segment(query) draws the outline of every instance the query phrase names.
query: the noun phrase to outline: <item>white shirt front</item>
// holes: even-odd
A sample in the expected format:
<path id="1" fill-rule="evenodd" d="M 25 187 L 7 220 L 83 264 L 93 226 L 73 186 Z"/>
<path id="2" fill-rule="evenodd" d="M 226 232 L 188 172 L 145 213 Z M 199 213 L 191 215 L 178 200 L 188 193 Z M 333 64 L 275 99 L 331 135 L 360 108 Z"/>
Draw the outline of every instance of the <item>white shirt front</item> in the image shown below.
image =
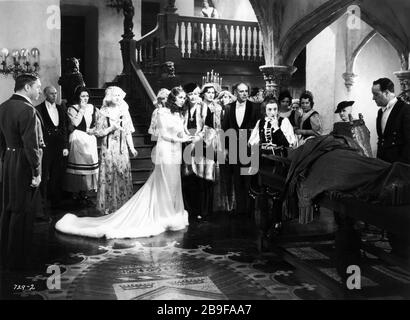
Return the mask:
<path id="1" fill-rule="evenodd" d="M 384 107 L 382 108 L 383 114 L 382 113 L 381 125 L 382 133 L 384 133 L 385 128 L 390 114 L 398 100 L 396 99 L 398 98 L 394 98 Z"/>
<path id="2" fill-rule="evenodd" d="M 48 113 L 53 123 L 56 127 L 59 125 L 59 116 L 57 108 L 55 103 L 53 104 L 52 104 L 46 100 L 45 103 Z"/>
<path id="3" fill-rule="evenodd" d="M 241 103 L 237 102 L 236 105 L 236 120 L 239 127 L 241 126 L 243 122 L 246 109 L 246 102 Z"/>

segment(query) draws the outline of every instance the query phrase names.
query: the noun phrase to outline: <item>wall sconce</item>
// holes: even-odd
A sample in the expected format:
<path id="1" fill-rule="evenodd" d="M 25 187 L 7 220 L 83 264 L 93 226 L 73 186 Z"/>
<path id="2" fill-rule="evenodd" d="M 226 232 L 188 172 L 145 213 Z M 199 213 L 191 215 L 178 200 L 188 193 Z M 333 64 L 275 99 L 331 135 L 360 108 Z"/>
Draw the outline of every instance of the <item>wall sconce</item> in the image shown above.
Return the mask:
<path id="1" fill-rule="evenodd" d="M 19 74 L 25 73 L 38 74 L 40 67 L 40 53 L 38 49 L 34 48 L 30 51 L 24 48 L 19 50 L 13 50 L 11 54 L 7 48 L 3 48 L 0 52 L 0 58 L 1 64 L 0 73 L 6 76 L 12 74 L 15 80 Z"/>

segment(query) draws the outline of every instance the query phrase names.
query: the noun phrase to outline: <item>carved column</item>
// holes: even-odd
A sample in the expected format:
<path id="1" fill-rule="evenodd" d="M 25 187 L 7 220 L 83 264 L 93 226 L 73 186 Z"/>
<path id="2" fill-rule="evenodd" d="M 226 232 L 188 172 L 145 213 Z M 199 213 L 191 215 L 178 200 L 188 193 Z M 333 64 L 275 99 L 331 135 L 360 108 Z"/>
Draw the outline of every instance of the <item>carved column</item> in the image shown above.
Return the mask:
<path id="1" fill-rule="evenodd" d="M 400 97 L 402 98 L 409 103 L 410 103 L 410 70 L 404 70 L 393 73 L 399 78 L 401 89 L 401 92 Z"/>
<path id="2" fill-rule="evenodd" d="M 268 66 L 264 65 L 259 67 L 259 68 L 263 75 L 265 83 L 266 94 L 273 94 L 277 99 L 279 95 L 279 92 L 288 88 L 289 87 L 292 75 L 297 69 L 293 66 Z"/>
<path id="3" fill-rule="evenodd" d="M 352 87 L 354 83 L 354 78 L 358 76 L 352 72 L 346 72 L 345 74 L 344 72 L 342 76 L 345 82 L 345 86 L 346 86 L 348 92 L 350 92 Z"/>

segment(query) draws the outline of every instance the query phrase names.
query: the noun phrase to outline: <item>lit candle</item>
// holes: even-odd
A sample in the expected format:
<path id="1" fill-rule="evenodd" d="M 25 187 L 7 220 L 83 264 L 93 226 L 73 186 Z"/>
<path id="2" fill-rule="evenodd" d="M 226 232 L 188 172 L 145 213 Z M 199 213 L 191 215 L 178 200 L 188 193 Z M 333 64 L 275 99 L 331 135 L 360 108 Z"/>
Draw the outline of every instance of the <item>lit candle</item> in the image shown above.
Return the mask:
<path id="1" fill-rule="evenodd" d="M 1 54 L 4 61 L 8 56 L 9 54 L 9 52 L 7 48 L 3 48 L 1 51 Z"/>
<path id="2" fill-rule="evenodd" d="M 13 60 L 14 64 L 16 64 L 19 56 L 19 52 L 18 50 L 14 50 L 12 53 Z"/>

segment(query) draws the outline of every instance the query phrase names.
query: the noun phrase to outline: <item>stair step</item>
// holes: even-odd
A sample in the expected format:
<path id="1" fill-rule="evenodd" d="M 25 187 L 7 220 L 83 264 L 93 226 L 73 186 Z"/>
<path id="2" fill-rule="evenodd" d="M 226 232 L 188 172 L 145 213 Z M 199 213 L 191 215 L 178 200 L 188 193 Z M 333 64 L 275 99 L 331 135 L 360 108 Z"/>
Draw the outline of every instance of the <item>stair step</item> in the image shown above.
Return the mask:
<path id="1" fill-rule="evenodd" d="M 137 134 L 147 134 L 148 130 L 148 126 L 144 124 L 134 124 L 135 132 Z"/>
<path id="2" fill-rule="evenodd" d="M 131 159 L 131 167 L 132 169 L 147 168 L 151 167 L 152 169 L 153 165 L 152 159 L 149 155 L 149 157 L 139 157 Z"/>
<path id="3" fill-rule="evenodd" d="M 134 194 L 145 184 L 146 180 L 137 180 L 133 181 L 133 190 Z"/>
<path id="4" fill-rule="evenodd" d="M 105 83 L 105 87 L 115 86 L 119 86 L 119 83 L 115 81 L 113 82 L 107 82 Z"/>
<path id="5" fill-rule="evenodd" d="M 135 148 L 138 152 L 138 157 L 150 157 L 151 155 L 152 149 L 152 145 L 141 145 L 139 146 L 135 146 Z"/>
<path id="6" fill-rule="evenodd" d="M 139 125 L 144 125 L 148 126 L 150 124 L 151 120 L 151 115 L 148 116 L 147 114 L 142 114 L 138 115 L 131 115 L 132 120 L 134 124 Z"/>
<path id="7" fill-rule="evenodd" d="M 89 93 L 90 91 L 90 95 L 91 97 L 95 96 L 98 97 L 102 97 L 102 99 L 105 95 L 105 88 L 88 88 Z"/>
<path id="8" fill-rule="evenodd" d="M 144 145 L 145 145 L 150 142 L 151 138 L 151 136 L 147 134 L 134 133 L 133 136 L 133 141 L 135 146 Z"/>
<path id="9" fill-rule="evenodd" d="M 96 107 L 97 108 L 101 108 L 101 107 L 103 103 L 103 98 L 98 98 L 92 97 L 89 99 L 89 103 Z"/>
<path id="10" fill-rule="evenodd" d="M 149 177 L 151 173 L 154 170 L 151 168 L 140 168 L 138 169 L 132 169 L 132 180 L 135 181 L 146 181 Z"/>

